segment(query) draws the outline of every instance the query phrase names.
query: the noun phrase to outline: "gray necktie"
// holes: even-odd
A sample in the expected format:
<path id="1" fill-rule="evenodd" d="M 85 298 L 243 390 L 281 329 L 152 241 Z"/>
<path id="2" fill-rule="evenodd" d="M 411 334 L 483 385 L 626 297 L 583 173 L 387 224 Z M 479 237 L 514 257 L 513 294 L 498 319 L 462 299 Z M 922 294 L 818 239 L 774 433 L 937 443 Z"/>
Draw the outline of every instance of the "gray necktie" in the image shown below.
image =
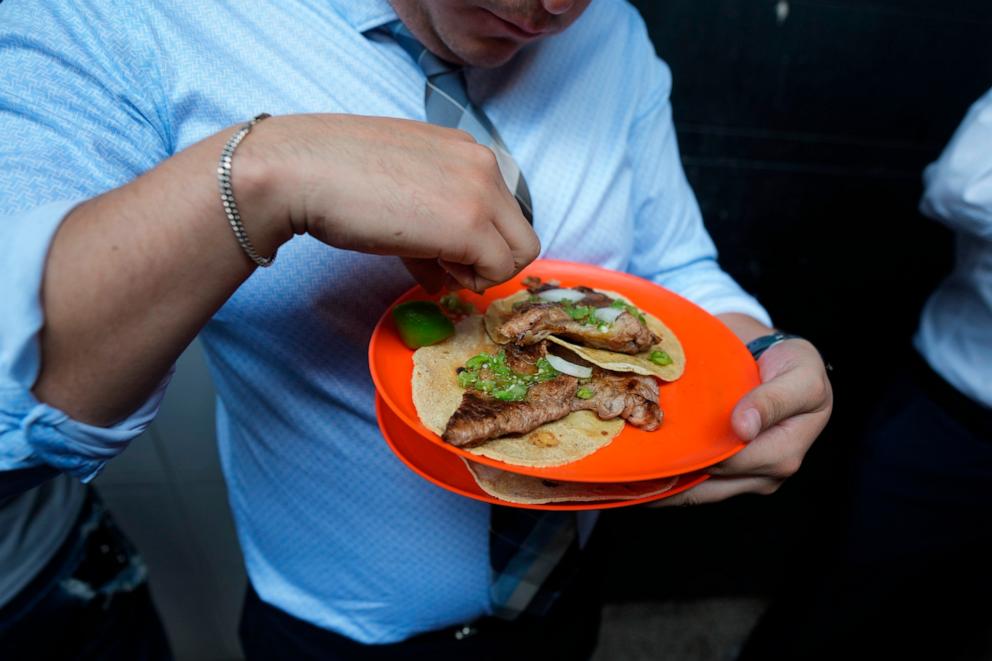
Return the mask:
<path id="1" fill-rule="evenodd" d="M 506 619 L 514 619 L 523 613 L 542 614 L 552 607 L 561 591 L 574 576 L 578 566 L 579 550 L 576 515 L 572 512 L 538 511 L 495 506 L 492 511 L 490 535 L 490 561 L 492 569 L 491 604 L 494 615 Z M 495 154 L 505 182 L 516 198 L 526 219 L 533 224 L 531 199 L 524 177 L 488 117 L 468 97 L 462 68 L 439 59 L 425 48 L 400 21 L 393 21 L 382 28 L 414 59 L 426 75 L 425 102 L 427 120 L 431 123 L 468 131 L 479 143 L 490 147 Z"/>
<path id="2" fill-rule="evenodd" d="M 414 59 L 426 75 L 425 99 L 426 117 L 431 124 L 464 130 L 472 135 L 478 143 L 488 146 L 495 154 L 505 183 L 520 205 L 523 214 L 532 225 L 533 217 L 531 198 L 524 176 L 500 137 L 496 129 L 482 110 L 473 104 L 467 94 L 464 73 L 461 67 L 441 60 L 429 51 L 413 36 L 401 21 L 393 21 L 382 28 Z"/>

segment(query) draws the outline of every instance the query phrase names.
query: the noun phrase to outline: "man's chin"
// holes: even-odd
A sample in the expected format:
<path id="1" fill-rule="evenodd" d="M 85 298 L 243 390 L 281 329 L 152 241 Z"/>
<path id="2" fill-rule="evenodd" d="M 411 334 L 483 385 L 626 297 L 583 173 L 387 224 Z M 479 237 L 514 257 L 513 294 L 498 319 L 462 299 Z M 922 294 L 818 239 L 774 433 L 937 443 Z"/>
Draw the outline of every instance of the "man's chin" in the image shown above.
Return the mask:
<path id="1" fill-rule="evenodd" d="M 479 38 L 461 48 L 455 53 L 467 66 L 482 68 L 495 68 L 503 65 L 510 61 L 524 45 L 514 40 L 495 37 L 486 38 Z"/>

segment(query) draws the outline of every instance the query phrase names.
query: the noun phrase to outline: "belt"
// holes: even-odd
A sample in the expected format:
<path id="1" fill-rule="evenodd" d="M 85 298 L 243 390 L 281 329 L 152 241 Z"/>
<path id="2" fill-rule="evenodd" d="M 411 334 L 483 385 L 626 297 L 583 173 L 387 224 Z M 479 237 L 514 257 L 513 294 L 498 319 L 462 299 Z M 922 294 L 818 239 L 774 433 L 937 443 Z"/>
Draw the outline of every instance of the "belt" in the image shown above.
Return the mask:
<path id="1" fill-rule="evenodd" d="M 913 378 L 930 399 L 961 423 L 969 428 L 976 434 L 985 437 L 992 443 L 992 409 L 988 408 L 963 394 L 932 369 L 923 357 L 913 350 L 909 366 Z"/>

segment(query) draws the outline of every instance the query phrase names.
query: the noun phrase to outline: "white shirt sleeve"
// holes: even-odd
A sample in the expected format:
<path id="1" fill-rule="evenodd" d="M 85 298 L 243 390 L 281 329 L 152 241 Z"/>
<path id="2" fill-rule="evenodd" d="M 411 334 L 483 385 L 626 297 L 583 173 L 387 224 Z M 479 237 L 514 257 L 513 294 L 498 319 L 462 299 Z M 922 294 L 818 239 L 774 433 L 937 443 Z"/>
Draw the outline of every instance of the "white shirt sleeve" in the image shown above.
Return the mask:
<path id="1" fill-rule="evenodd" d="M 44 322 L 40 291 L 49 245 L 62 220 L 77 205 L 76 201 L 50 203 L 31 211 L 0 219 L 0 245 L 4 246 L 8 269 L 0 284 L 0 471 L 44 465 L 48 465 L 88 481 L 97 475 L 104 462 L 124 450 L 128 443 L 144 431 L 156 415 L 172 370 L 140 408 L 120 422 L 107 427 L 99 427 L 76 421 L 65 413 L 36 399 L 30 391 L 39 372 L 41 359 L 38 336 Z"/>
<path id="2" fill-rule="evenodd" d="M 941 221 L 954 230 L 992 241 L 992 89 L 987 93 L 973 104 L 938 160 L 927 167 L 924 173 L 925 191 L 920 205 L 921 213 Z"/>

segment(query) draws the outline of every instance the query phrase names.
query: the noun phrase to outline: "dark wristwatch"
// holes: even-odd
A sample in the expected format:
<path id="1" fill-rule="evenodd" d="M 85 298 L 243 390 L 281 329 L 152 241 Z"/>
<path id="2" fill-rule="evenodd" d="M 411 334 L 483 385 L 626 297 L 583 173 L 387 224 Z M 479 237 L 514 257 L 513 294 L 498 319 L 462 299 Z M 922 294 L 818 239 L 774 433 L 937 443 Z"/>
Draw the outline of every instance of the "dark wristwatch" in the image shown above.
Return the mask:
<path id="1" fill-rule="evenodd" d="M 747 343 L 746 346 L 756 361 L 766 350 L 782 341 L 790 339 L 804 339 L 797 335 L 781 332 L 777 332 L 759 337 Z"/>

